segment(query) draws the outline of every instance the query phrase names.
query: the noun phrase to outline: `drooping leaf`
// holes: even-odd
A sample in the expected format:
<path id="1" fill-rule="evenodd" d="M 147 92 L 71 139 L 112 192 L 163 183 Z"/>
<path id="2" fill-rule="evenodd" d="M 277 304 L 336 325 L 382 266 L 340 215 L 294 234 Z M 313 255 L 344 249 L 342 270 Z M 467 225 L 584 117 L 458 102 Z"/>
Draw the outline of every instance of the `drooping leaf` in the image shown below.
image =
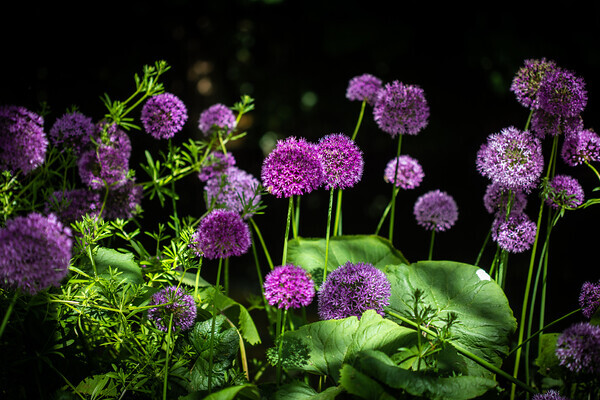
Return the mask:
<path id="1" fill-rule="evenodd" d="M 387 393 L 383 387 L 374 379 L 362 373 L 349 364 L 344 364 L 340 373 L 340 385 L 349 393 L 360 398 L 366 399 L 383 400 L 394 400 L 395 397 Z"/>
<path id="2" fill-rule="evenodd" d="M 330 387 L 320 392 L 317 391 L 305 382 L 297 381 L 280 386 L 272 398 L 275 400 L 332 400 L 343 391 L 341 388 L 336 386 Z"/>
<path id="3" fill-rule="evenodd" d="M 250 384 L 243 385 L 238 385 L 225 388 L 204 397 L 205 400 L 229 400 L 240 399 L 259 400 L 261 399 L 261 395 L 256 385 Z"/>

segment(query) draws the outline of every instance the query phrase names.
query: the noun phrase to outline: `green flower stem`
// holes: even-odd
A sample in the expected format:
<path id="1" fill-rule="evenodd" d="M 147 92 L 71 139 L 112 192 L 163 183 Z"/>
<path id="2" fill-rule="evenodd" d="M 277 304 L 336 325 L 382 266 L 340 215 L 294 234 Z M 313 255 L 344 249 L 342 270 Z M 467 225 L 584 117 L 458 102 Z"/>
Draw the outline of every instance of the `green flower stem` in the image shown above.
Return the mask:
<path id="1" fill-rule="evenodd" d="M 336 205 L 336 212 L 333 232 L 334 236 L 341 236 L 342 234 L 342 218 L 341 220 L 342 211 L 341 207 L 342 203 L 342 193 L 343 193 L 342 189 L 338 189 L 338 193 Z"/>
<path id="2" fill-rule="evenodd" d="M 280 265 L 284 265 L 286 264 L 287 256 L 287 246 L 289 234 L 290 225 L 292 210 L 293 212 L 293 196 L 292 196 L 290 197 L 289 198 L 289 202 L 285 232 L 283 251 L 282 260 L 282 264 Z"/>
<path id="3" fill-rule="evenodd" d="M 329 240 L 330 242 L 330 228 L 331 222 L 332 206 L 334 194 L 334 190 L 332 187 L 330 190 L 328 213 L 327 218 L 326 235 L 325 256 L 323 272 L 323 282 L 325 282 L 327 274 L 328 264 Z"/>
<path id="4" fill-rule="evenodd" d="M 533 388 L 515 378 L 509 374 L 478 356 L 467 350 L 455 342 L 451 341 L 453 347 L 462 355 L 472 360 L 492 372 L 503 377 L 516 385 L 518 385 L 531 393 L 538 393 Z M 413 321 L 395 312 L 388 310 L 387 308 L 386 313 L 395 318 L 396 318 L 409 325 L 436 338 L 439 337 L 437 333 L 426 327 L 418 324 Z"/>
<path id="5" fill-rule="evenodd" d="M 354 141 L 356 137 L 362 122 L 364 114 L 367 101 L 365 99 L 362 101 L 361 108 L 357 122 L 352 136 L 352 140 Z"/>
<path id="6" fill-rule="evenodd" d="M 212 376 L 213 364 L 214 342 L 214 337 L 216 317 L 217 312 L 216 305 L 216 298 L 219 293 L 220 278 L 222 266 L 222 258 L 219 258 L 218 267 L 217 272 L 216 283 L 214 287 L 215 289 L 212 301 L 213 311 L 211 325 L 211 331 L 209 349 L 209 363 L 208 386 L 208 392 L 212 394 Z"/>
<path id="7" fill-rule="evenodd" d="M 491 232 L 492 230 L 491 227 L 488 231 L 478 255 L 474 264 L 475 266 L 479 266 L 480 261 L 484 251 L 487 246 L 488 243 L 491 236 Z"/>
<path id="8" fill-rule="evenodd" d="M 224 291 L 226 296 L 230 295 L 229 294 L 229 258 L 226 258 L 224 261 Z"/>
<path id="9" fill-rule="evenodd" d="M 599 180 L 600 182 L 600 174 L 596 168 L 594 167 L 586 160 L 585 162 L 584 160 L 585 165 L 587 165 L 595 174 Z"/>
<path id="10" fill-rule="evenodd" d="M 0 326 L 0 338 L 1 338 L 4 332 L 9 320 L 9 318 L 13 310 L 17 300 L 20 293 L 20 289 L 17 288 L 5 313 Z"/>
<path id="11" fill-rule="evenodd" d="M 281 327 L 280 333 L 278 330 L 278 360 L 276 374 L 276 379 L 278 387 L 281 383 L 282 367 L 282 357 L 283 337 L 285 330 L 286 321 L 287 315 L 287 309 L 284 309 L 283 312 L 278 308 L 278 314 L 280 317 L 281 322 L 280 323 L 280 329 Z"/>
<path id="12" fill-rule="evenodd" d="M 262 235 L 258 227 L 253 218 L 248 218 L 251 223 L 254 229 L 261 244 L 264 253 L 266 257 L 271 270 L 273 270 L 274 266 L 267 248 Z"/>
<path id="13" fill-rule="evenodd" d="M 194 288 L 194 299 L 197 301 L 199 301 L 198 292 L 201 269 L 202 261 L 203 257 L 199 257 L 199 263 L 198 267 L 196 271 L 195 281 Z"/>
<path id="14" fill-rule="evenodd" d="M 435 235 L 436 230 L 434 229 L 432 229 L 432 233 L 431 234 L 429 251 L 428 260 L 432 260 L 433 249 L 434 245 Z"/>
<path id="15" fill-rule="evenodd" d="M 398 191 L 394 189 L 396 189 L 396 184 L 399 166 L 399 162 L 396 162 L 396 166 L 393 183 L 392 197 L 391 204 L 391 211 L 388 237 L 390 242 L 393 242 L 393 232 L 395 216 L 395 208 L 396 198 Z M 401 150 L 402 139 L 403 135 L 399 134 L 398 137 L 398 144 L 397 149 L 396 158 L 400 156 Z"/>
<path id="16" fill-rule="evenodd" d="M 171 334 L 173 318 L 174 315 L 171 313 L 170 317 L 169 322 L 166 341 L 166 352 L 164 372 L 163 391 L 163 400 L 167 399 L 168 376 L 169 366 L 170 349 L 171 343 Z"/>
<path id="17" fill-rule="evenodd" d="M 375 235 L 378 235 L 381 228 L 385 219 L 387 216 L 391 208 L 392 202 L 391 198 L 390 201 L 386 207 L 379 222 L 375 231 Z M 398 187 L 394 187 L 393 191 L 394 189 L 397 193 L 399 190 L 399 188 Z"/>
<path id="18" fill-rule="evenodd" d="M 294 239 L 297 239 L 299 230 L 300 212 L 300 204 L 301 196 L 297 195 L 299 196 L 292 196 L 292 198 L 296 197 L 296 204 L 293 216 L 294 216 L 293 220 L 294 222 L 292 226 L 293 230 L 293 235 Z"/>

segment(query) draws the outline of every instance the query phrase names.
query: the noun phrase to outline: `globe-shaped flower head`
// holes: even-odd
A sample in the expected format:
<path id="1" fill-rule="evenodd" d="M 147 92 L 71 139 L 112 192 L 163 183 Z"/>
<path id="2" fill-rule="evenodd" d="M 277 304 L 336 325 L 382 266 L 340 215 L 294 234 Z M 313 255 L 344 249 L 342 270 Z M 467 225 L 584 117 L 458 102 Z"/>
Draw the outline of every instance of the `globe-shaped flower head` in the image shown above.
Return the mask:
<path id="1" fill-rule="evenodd" d="M 587 103 L 587 93 L 583 79 L 577 76 L 573 72 L 563 69 L 555 69 L 546 74 L 539 89 L 538 95 L 539 107 L 548 113 L 565 117 L 574 117 L 580 114 L 584 109 Z"/>
<path id="2" fill-rule="evenodd" d="M 358 147 L 354 141 L 347 136 L 341 133 L 327 135 L 321 138 L 317 145 L 317 150 L 322 164 L 324 176 L 324 185 L 327 190 L 332 189 L 345 189 L 353 186 L 360 181 L 363 172 L 364 164 L 362 152 Z"/>
<path id="3" fill-rule="evenodd" d="M 428 103 L 425 98 L 423 89 L 415 85 L 406 85 L 398 81 L 394 81 L 385 85 L 383 89 L 379 91 L 378 98 L 373 110 L 374 119 L 380 129 L 394 137 L 399 134 L 405 134 L 416 135 L 427 126 L 430 112 Z"/>
<path id="4" fill-rule="evenodd" d="M 531 130 L 538 138 L 543 139 L 546 135 L 555 136 L 561 134 L 567 135 L 569 134 L 576 133 L 583 129 L 583 120 L 581 116 L 565 117 L 558 115 L 549 113 L 541 109 L 538 109 L 533 112 L 531 119 Z"/>
<path id="5" fill-rule="evenodd" d="M 207 202 L 208 208 L 223 208 L 235 211 L 241 214 L 246 218 L 250 217 L 254 214 L 253 210 L 259 205 L 261 197 L 258 191 L 260 183 L 254 176 L 243 170 L 236 167 L 229 167 L 226 171 L 209 179 L 204 188 L 207 195 Z"/>
<path id="6" fill-rule="evenodd" d="M 421 166 L 417 160 L 407 155 L 401 155 L 394 158 L 387 163 L 384 172 L 384 180 L 395 185 L 395 186 L 406 190 L 409 189 L 414 189 L 420 185 L 425 175 Z"/>
<path id="7" fill-rule="evenodd" d="M 418 198 L 414 205 L 414 214 L 418 224 L 428 230 L 434 230 L 437 232 L 444 231 L 451 228 L 456 222 L 458 218 L 458 208 L 454 198 L 445 192 L 438 190 L 434 190 L 426 193 Z"/>
<path id="8" fill-rule="evenodd" d="M 23 107 L 10 105 L 0 107 L 0 168 L 16 172 L 20 170 L 26 175 L 41 165 L 44 161 L 48 145 L 48 140 L 43 129 L 44 120 L 41 116 Z"/>
<path id="9" fill-rule="evenodd" d="M 170 93 L 162 93 L 150 97 L 143 106 L 140 118 L 145 130 L 156 139 L 167 139 L 171 138 L 177 133 L 182 130 L 184 125 L 188 118 L 187 109 L 182 101 L 176 96 Z"/>
<path id="10" fill-rule="evenodd" d="M 552 389 L 542 393 L 535 394 L 532 398 L 532 400 L 570 400 L 566 397 L 564 397 L 560 395 L 560 393 L 553 389 Z"/>
<path id="11" fill-rule="evenodd" d="M 525 60 L 524 66 L 521 67 L 513 79 L 510 89 L 515 95 L 518 102 L 526 108 L 535 109 L 539 107 L 537 95 L 544 77 L 550 71 L 557 69 L 555 61 L 543 59 L 531 59 Z"/>
<path id="12" fill-rule="evenodd" d="M 557 209 L 563 208 L 570 209 L 576 208 L 582 204 L 584 200 L 584 191 L 577 179 L 567 175 L 561 174 L 562 175 L 557 175 L 548 182 L 548 196 L 546 199 L 546 203 L 551 207 Z"/>
<path id="13" fill-rule="evenodd" d="M 378 78 L 370 74 L 362 74 L 362 75 L 354 77 L 350 80 L 346 92 L 346 99 L 353 101 L 366 101 L 369 105 L 374 105 L 377 99 L 378 92 L 382 87 L 382 81 Z"/>
<path id="14" fill-rule="evenodd" d="M 221 209 L 214 209 L 205 216 L 201 221 L 197 229 L 192 236 L 190 247 L 195 251 L 198 256 L 202 256 L 209 259 L 226 258 L 233 256 L 239 256 L 246 253 L 251 246 L 250 232 L 248 226 L 237 212 L 231 210 Z"/>
<path id="15" fill-rule="evenodd" d="M 527 192 L 535 188 L 542 173 L 544 160 L 542 153 L 542 148 L 540 140 L 527 131 L 521 131 L 513 127 L 503 129 L 500 133 L 495 133 L 488 136 L 487 143 L 483 144 L 477 154 L 476 165 L 479 173 L 506 188 L 515 191 L 521 190 Z"/>
<path id="16" fill-rule="evenodd" d="M 32 295 L 51 286 L 58 286 L 62 279 L 67 275 L 71 257 L 72 245 L 71 230 L 63 225 L 53 213 L 47 216 L 34 212 L 24 216 L 19 216 L 8 220 L 4 228 L 0 229 L 0 284 L 9 288 L 17 288 Z"/>
<path id="17" fill-rule="evenodd" d="M 576 166 L 585 163 L 600 161 L 600 137 L 597 133 L 590 129 L 585 129 L 573 134 L 571 134 L 566 136 L 561 150 L 561 157 L 566 164 L 570 166 Z"/>
<path id="18" fill-rule="evenodd" d="M 183 331 L 188 330 L 193 327 L 197 313 L 197 308 L 193 296 L 187 294 L 179 287 L 175 286 L 171 286 L 163 289 L 153 295 L 150 305 L 158 305 L 160 306 L 148 309 L 148 318 L 154 321 L 157 327 L 162 331 L 167 332 L 170 324 L 173 333 L 178 328 Z"/>
<path id="19" fill-rule="evenodd" d="M 125 219 L 131 219 L 141 211 L 141 203 L 143 195 L 143 187 L 135 182 L 135 177 L 127 179 L 124 184 L 109 190 L 106 199 L 106 203 L 104 209 L 103 217 L 108 220 Z"/>
<path id="20" fill-rule="evenodd" d="M 64 225 L 68 226 L 72 223 L 79 220 L 85 215 L 96 216 L 99 212 L 101 208 L 101 199 L 99 193 L 88 189 L 79 188 L 63 191 L 55 191 L 46 202 L 46 214 L 54 213 Z"/>
<path id="21" fill-rule="evenodd" d="M 303 138 L 297 138 L 292 136 L 282 140 L 278 140 L 276 146 L 267 156 L 263 162 L 261 173 L 262 184 L 268 192 L 279 198 L 283 197 L 288 198 L 294 195 L 302 195 L 310 192 L 318 188 L 322 183 L 324 178 L 323 171 L 323 167 L 317 149 L 316 145 L 308 142 Z"/>
<path id="22" fill-rule="evenodd" d="M 389 305 L 389 298 L 391 294 L 391 286 L 386 276 L 382 271 L 367 263 L 357 263 L 347 262 L 327 275 L 326 279 L 318 293 L 318 314 L 322 320 L 341 319 L 353 316 L 360 317 L 366 310 L 373 309 L 383 316 L 385 306 Z"/>
<path id="23" fill-rule="evenodd" d="M 55 122 L 51 128 L 48 135 L 49 139 L 53 146 L 63 149 L 68 148 L 72 149 L 76 155 L 80 154 L 84 149 L 88 147 L 95 132 L 95 125 L 91 118 L 77 111 L 64 114 L 59 118 Z"/>
<path id="24" fill-rule="evenodd" d="M 226 133 L 230 133 L 235 129 L 236 123 L 236 118 L 231 109 L 223 104 L 217 103 L 202 112 L 200 116 L 198 126 L 201 132 L 206 136 L 208 136 L 217 131 L 222 130 Z"/>
<path id="25" fill-rule="evenodd" d="M 559 365 L 564 366 L 572 372 L 580 374 L 596 374 L 600 373 L 600 326 L 593 325 L 587 322 L 580 322 L 572 325 L 564 331 L 557 339 L 555 353 L 559 361 Z"/>
<path id="26" fill-rule="evenodd" d="M 236 161 L 234 157 L 231 152 L 225 153 L 221 151 L 213 151 L 206 157 L 205 164 L 200 170 L 198 177 L 200 180 L 205 182 L 223 173 L 236 164 Z"/>
<path id="27" fill-rule="evenodd" d="M 268 273 L 265 277 L 264 285 L 265 297 L 270 305 L 276 306 L 281 309 L 298 308 L 309 305 L 312 301 L 315 295 L 314 283 L 309 273 L 301 267 L 292 264 L 288 264 L 283 266 L 278 266 Z"/>
<path id="28" fill-rule="evenodd" d="M 493 240 L 503 249 L 511 253 L 521 253 L 531 248 L 535 239 L 537 228 L 535 223 L 525 213 L 511 213 L 507 220 L 506 215 L 498 214 L 492 226 L 492 230 L 491 235 Z"/>
<path id="29" fill-rule="evenodd" d="M 522 191 L 511 192 L 497 183 L 489 183 L 484 194 L 484 205 L 489 214 L 493 214 L 506 215 L 507 208 L 509 201 L 509 195 L 512 195 L 511 212 L 516 213 L 523 212 L 527 204 L 527 195 Z"/>
<path id="30" fill-rule="evenodd" d="M 585 282 L 582 286 L 579 298 L 579 303 L 583 313 L 586 318 L 591 318 L 600 307 L 600 281 L 595 283 Z"/>

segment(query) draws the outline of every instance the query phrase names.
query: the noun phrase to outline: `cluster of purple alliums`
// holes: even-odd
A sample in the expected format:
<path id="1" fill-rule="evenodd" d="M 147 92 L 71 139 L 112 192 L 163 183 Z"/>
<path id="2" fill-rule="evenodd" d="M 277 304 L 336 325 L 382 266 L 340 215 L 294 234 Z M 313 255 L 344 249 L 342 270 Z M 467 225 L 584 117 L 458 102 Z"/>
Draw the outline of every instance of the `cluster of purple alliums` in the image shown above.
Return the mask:
<path id="1" fill-rule="evenodd" d="M 428 230 L 438 232 L 444 231 L 450 229 L 456 222 L 458 218 L 458 208 L 454 198 L 447 193 L 439 190 L 432 190 L 419 197 L 415 203 L 413 211 L 418 224 Z"/>
<path id="2" fill-rule="evenodd" d="M 246 253 L 250 247 L 251 243 L 250 232 L 248 226 L 238 212 L 220 208 L 216 208 L 209 212 L 200 222 L 199 226 L 192 236 L 190 246 L 199 257 L 204 257 L 210 259 L 224 259 L 233 256 L 239 256 Z"/>
<path id="3" fill-rule="evenodd" d="M 276 267 L 265 276 L 264 285 L 264 291 L 265 297 L 270 305 L 283 309 L 306 307 L 311 303 L 315 295 L 315 285 L 309 273 L 304 269 L 299 266 L 291 264 Z"/>
<path id="4" fill-rule="evenodd" d="M 168 332 L 170 323 L 172 332 L 174 332 L 178 329 L 182 331 L 186 331 L 193 327 L 197 313 L 197 306 L 192 296 L 184 292 L 181 287 L 173 286 L 168 286 L 153 295 L 150 305 L 158 305 L 148 310 L 148 318 L 155 322 L 156 326 L 163 332 Z"/>

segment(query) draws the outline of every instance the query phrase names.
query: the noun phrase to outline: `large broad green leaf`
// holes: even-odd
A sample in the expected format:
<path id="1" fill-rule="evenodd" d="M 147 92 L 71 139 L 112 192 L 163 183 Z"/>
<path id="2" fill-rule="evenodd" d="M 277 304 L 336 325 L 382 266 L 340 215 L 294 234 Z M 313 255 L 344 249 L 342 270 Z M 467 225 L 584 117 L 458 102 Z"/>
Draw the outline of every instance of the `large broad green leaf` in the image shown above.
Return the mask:
<path id="1" fill-rule="evenodd" d="M 344 390 L 341 388 L 336 386 L 328 388 L 320 392 L 317 391 L 305 382 L 296 381 L 282 386 L 279 388 L 272 398 L 275 400 L 332 400 Z"/>
<path id="2" fill-rule="evenodd" d="M 330 272 L 349 261 L 355 263 L 359 262 L 370 263 L 382 270 L 386 265 L 408 263 L 406 259 L 401 252 L 393 247 L 389 240 L 375 235 L 351 235 L 349 236 L 337 236 L 330 238 L 327 265 L 327 270 Z M 326 240 L 322 238 L 298 238 L 288 241 L 287 262 L 300 266 L 310 272 L 318 286 L 322 278 L 325 260 Z"/>
<path id="3" fill-rule="evenodd" d="M 134 261 L 134 255 L 128 252 L 124 253 L 109 248 L 99 247 L 93 256 L 96 272 L 99 275 L 109 277 L 109 268 L 115 269 L 120 273 L 119 278 L 125 280 L 130 283 L 137 284 L 141 284 L 144 282 L 140 266 Z M 88 259 L 88 265 L 85 266 L 85 269 L 92 273 L 93 268 Z"/>
<path id="4" fill-rule="evenodd" d="M 345 363 L 352 363 L 359 352 L 368 349 L 375 349 L 387 352 L 394 352 L 400 347 L 411 345 L 414 340 L 414 330 L 403 327 L 390 320 L 383 318 L 373 310 L 367 310 L 360 319 L 353 317 L 337 320 L 319 321 L 305 325 L 296 330 L 284 333 L 283 352 L 306 355 L 303 359 L 296 360 L 295 365 L 286 367 L 320 375 L 326 375 L 332 378 L 334 382 L 338 382 L 341 366 Z M 293 351 L 289 349 L 293 347 Z"/>
<path id="5" fill-rule="evenodd" d="M 394 400 L 395 397 L 387 393 L 383 387 L 375 380 L 364 374 L 349 364 L 344 364 L 340 373 L 340 385 L 349 393 L 360 398 L 369 399 Z"/>
<path id="6" fill-rule="evenodd" d="M 423 302 L 435 309 L 438 315 L 432 325 L 439 327 L 443 324 L 442 319 L 452 312 L 458 316 L 458 322 L 453 324 L 450 331 L 452 335 L 451 341 L 486 361 L 498 367 L 502 364 L 503 358 L 508 354 L 509 336 L 516 330 L 516 322 L 505 295 L 501 288 L 480 268 L 462 263 L 447 261 L 425 261 L 407 265 L 391 265 L 386 268 L 386 273 L 391 284 L 392 292 L 388 309 L 404 316 L 411 315 L 411 296 L 417 288 L 424 292 Z M 465 358 L 469 375 L 489 376 L 491 373 L 473 361 Z"/>

